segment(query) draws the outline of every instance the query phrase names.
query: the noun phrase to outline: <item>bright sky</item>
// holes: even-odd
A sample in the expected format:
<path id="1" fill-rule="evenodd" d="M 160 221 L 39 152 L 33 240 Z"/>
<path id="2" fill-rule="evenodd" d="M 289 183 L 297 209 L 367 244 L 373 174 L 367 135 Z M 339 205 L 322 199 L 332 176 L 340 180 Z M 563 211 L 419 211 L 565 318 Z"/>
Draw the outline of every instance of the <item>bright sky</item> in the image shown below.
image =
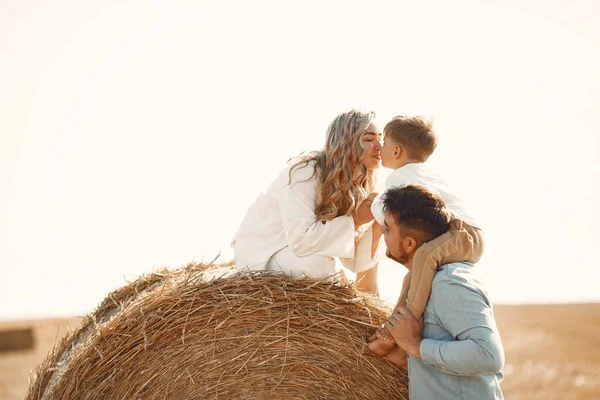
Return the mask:
<path id="1" fill-rule="evenodd" d="M 600 130 L 600 6 L 594 1 L 504 0 L 482 5 L 477 1 L 432 2 L 428 5 L 394 1 L 265 2 L 131 1 L 66 1 L 5 0 L 0 3 L 0 283 L 0 319 L 80 315 L 94 309 L 107 293 L 144 272 L 163 266 L 178 267 L 190 261 L 210 260 L 221 249 L 224 262 L 233 257 L 228 244 L 248 206 L 294 154 L 322 147 L 327 124 L 341 110 L 351 107 L 375 108 L 383 124 L 396 114 L 435 115 L 440 144 L 430 161 L 468 201 L 487 233 L 488 246 L 482 263 L 493 299 L 498 303 L 599 301 L 600 253 L 600 171 L 598 134 Z M 380 284 L 386 298 L 395 297 L 405 270 L 391 261 L 383 264 Z"/>

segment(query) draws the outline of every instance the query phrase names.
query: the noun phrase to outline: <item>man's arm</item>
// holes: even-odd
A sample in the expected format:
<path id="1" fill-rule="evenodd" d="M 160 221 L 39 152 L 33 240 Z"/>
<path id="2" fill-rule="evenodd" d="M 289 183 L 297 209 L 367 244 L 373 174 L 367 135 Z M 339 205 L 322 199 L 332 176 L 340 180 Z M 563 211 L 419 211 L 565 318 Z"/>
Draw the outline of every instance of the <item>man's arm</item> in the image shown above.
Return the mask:
<path id="1" fill-rule="evenodd" d="M 444 277 L 438 283 L 433 306 L 440 323 L 454 338 L 454 341 L 444 341 L 429 339 L 423 339 L 419 345 L 420 355 L 424 363 L 449 374 L 462 375 L 472 375 L 498 373 L 504 364 L 504 351 L 489 300 L 478 291 L 467 283 Z"/>
<path id="2" fill-rule="evenodd" d="M 486 298 L 467 284 L 443 279 L 437 286 L 433 306 L 440 323 L 455 339 L 450 341 L 423 339 L 422 334 L 423 327 L 405 307 L 397 307 L 386 326 L 399 346 L 414 357 L 421 358 L 425 364 L 449 374 L 458 375 L 474 375 L 500 372 L 504 362 L 504 353 L 490 305 Z"/>

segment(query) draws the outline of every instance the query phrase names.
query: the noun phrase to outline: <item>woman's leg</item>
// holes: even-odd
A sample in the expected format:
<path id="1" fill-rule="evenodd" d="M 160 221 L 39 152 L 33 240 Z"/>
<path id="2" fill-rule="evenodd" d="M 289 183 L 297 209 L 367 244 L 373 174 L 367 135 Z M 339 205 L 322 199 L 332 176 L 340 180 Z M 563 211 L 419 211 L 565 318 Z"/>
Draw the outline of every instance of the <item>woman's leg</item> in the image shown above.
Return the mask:
<path id="1" fill-rule="evenodd" d="M 356 275 L 356 288 L 361 292 L 370 294 L 375 296 L 379 296 L 378 286 L 377 282 L 378 270 L 378 264 L 375 264 L 375 266 L 365 271 L 359 272 Z"/>
<path id="2" fill-rule="evenodd" d="M 246 258 L 239 256 L 246 253 L 238 250 L 237 244 L 237 240 L 233 245 L 234 257 L 235 263 L 238 269 L 240 270 L 261 271 L 266 269 L 266 262 L 262 262 L 258 264 L 251 265 L 247 262 Z"/>
<path id="3" fill-rule="evenodd" d="M 379 258 L 377 254 L 381 251 L 381 226 L 376 221 L 367 231 L 361 241 L 365 241 L 365 243 L 360 243 L 358 246 L 370 244 L 370 252 L 368 258 L 360 257 L 355 261 L 356 267 L 362 268 L 364 263 L 370 263 L 377 258 Z M 378 263 L 375 263 L 374 266 L 366 270 L 357 272 L 356 279 L 356 285 L 358 290 L 362 292 L 378 296 L 379 295 L 378 286 Z M 356 253 L 362 253 L 360 247 Z"/>
<path id="4" fill-rule="evenodd" d="M 404 359 L 406 358 L 406 354 L 402 349 L 398 348 L 390 333 L 382 325 L 371 338 L 367 348 L 375 354 L 386 355 L 393 351 L 393 355 L 388 356 L 396 365 L 400 365 L 395 361 L 402 359 L 401 353 L 404 352 Z M 411 275 L 410 270 L 405 276 L 403 281 L 401 293 L 394 309 L 401 305 L 405 306 L 410 284 Z"/>

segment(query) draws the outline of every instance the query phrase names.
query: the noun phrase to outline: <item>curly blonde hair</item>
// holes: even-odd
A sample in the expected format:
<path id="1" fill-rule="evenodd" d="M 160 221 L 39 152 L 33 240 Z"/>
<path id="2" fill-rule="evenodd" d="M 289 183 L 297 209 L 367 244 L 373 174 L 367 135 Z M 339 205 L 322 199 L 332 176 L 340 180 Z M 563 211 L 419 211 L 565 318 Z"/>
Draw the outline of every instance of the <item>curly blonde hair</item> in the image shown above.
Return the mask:
<path id="1" fill-rule="evenodd" d="M 377 174 L 375 170 L 368 170 L 361 161 L 365 151 L 362 137 L 376 115 L 374 111 L 351 109 L 336 116 L 327 129 L 325 147 L 320 151 L 312 152 L 301 155 L 292 166 L 289 173 L 291 182 L 291 175 L 294 169 L 306 166 L 309 162 L 314 161 L 317 180 L 317 194 L 315 202 L 315 212 L 317 220 L 323 222 L 331 220 L 339 216 L 352 215 L 373 190 L 376 183 Z"/>

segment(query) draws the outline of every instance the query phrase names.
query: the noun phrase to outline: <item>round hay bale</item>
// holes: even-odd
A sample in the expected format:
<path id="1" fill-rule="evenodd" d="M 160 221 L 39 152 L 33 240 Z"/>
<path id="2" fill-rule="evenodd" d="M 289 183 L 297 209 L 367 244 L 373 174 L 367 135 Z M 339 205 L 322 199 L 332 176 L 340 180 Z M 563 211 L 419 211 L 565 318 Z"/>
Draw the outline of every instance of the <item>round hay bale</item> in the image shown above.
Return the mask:
<path id="1" fill-rule="evenodd" d="M 239 272 L 229 265 L 216 270 L 201 264 L 191 264 L 179 270 L 165 270 L 142 277 L 108 295 L 95 312 L 85 317 L 80 327 L 62 340 L 34 373 L 26 399 L 319 399 L 408 399 L 406 371 L 366 350 L 366 340 L 390 312 L 378 299 L 360 294 L 353 285 L 344 287 L 337 282 L 287 278 L 280 274 Z M 224 276 L 212 278 L 222 272 Z"/>

